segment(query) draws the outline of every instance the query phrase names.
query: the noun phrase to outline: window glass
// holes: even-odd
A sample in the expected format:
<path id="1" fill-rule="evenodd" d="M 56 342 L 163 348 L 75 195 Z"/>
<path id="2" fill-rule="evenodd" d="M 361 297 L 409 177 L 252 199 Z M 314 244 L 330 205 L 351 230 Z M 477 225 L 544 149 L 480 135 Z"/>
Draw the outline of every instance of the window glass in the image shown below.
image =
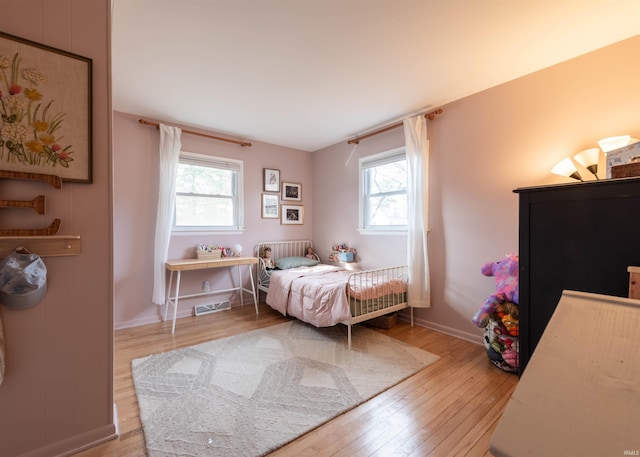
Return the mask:
<path id="1" fill-rule="evenodd" d="M 241 196 L 242 168 L 242 162 L 233 160 L 182 152 L 180 158 L 177 172 L 176 189 L 176 208 L 174 222 L 174 230 L 182 231 L 195 230 L 233 230 L 242 228 L 242 200 Z"/>
<path id="2" fill-rule="evenodd" d="M 361 228 L 368 230 L 392 230 L 407 229 L 407 163 L 404 148 L 360 159 L 361 195 Z"/>

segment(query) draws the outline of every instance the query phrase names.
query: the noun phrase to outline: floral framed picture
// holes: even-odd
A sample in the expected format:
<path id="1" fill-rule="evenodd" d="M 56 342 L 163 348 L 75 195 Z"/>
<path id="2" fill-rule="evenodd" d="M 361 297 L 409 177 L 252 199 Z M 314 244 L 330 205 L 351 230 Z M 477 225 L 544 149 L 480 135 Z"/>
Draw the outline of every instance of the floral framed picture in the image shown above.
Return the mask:
<path id="1" fill-rule="evenodd" d="M 263 188 L 264 192 L 280 192 L 280 171 L 276 169 L 264 168 L 263 171 L 264 177 L 263 175 L 264 184 Z"/>
<path id="2" fill-rule="evenodd" d="M 281 207 L 281 224 L 288 225 L 302 225 L 304 222 L 304 209 L 303 205 L 286 205 L 282 204 Z"/>
<path id="3" fill-rule="evenodd" d="M 261 217 L 267 219 L 279 219 L 279 206 L 278 195 L 270 194 L 262 193 L 262 208 Z"/>
<path id="4" fill-rule="evenodd" d="M 286 200 L 301 201 L 301 184 L 284 182 L 282 184 L 282 192 L 281 199 Z"/>
<path id="5" fill-rule="evenodd" d="M 92 183 L 92 59 L 0 32 L 0 143 L 0 168 L 12 171 L 58 175 L 65 182 Z"/>

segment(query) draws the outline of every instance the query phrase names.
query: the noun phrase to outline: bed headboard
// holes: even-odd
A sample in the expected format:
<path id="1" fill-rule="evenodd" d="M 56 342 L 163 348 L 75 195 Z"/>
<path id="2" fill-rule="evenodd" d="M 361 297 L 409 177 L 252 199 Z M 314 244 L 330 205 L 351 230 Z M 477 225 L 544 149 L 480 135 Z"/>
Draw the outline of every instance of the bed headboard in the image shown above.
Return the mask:
<path id="1" fill-rule="evenodd" d="M 255 256 L 262 257 L 262 254 L 265 247 L 270 247 L 272 252 L 271 257 L 275 259 L 294 256 L 305 256 L 307 247 L 313 247 L 311 240 L 286 240 L 284 241 L 266 241 L 258 243 L 255 248 Z"/>

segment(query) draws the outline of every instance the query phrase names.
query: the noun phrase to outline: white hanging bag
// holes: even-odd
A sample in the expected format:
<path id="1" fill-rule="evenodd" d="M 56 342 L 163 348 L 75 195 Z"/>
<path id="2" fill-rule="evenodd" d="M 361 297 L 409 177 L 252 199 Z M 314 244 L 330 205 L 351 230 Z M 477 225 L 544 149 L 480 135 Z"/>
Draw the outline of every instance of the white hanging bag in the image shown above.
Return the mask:
<path id="1" fill-rule="evenodd" d="M 30 252 L 23 248 L 17 248 L 3 259 L 0 263 L 0 303 L 14 309 L 25 309 L 36 305 L 42 301 L 46 293 L 47 283 L 47 270 L 45 264 L 39 256 Z"/>

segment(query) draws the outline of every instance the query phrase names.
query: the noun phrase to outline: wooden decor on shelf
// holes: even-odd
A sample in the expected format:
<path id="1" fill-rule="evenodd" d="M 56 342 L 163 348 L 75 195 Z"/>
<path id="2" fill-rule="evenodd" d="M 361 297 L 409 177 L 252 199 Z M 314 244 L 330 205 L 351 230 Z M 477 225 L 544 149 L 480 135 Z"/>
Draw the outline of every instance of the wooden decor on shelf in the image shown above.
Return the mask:
<path id="1" fill-rule="evenodd" d="M 6 179 L 10 179 L 31 180 L 43 182 L 49 184 L 57 189 L 61 189 L 62 182 L 61 178 L 55 175 L 37 173 L 0 170 L 0 178 Z"/>
<path id="2" fill-rule="evenodd" d="M 80 236 L 56 236 L 61 226 L 61 220 L 57 217 L 47 227 L 34 229 L 19 228 L 13 229 L 0 229 L 0 251 L 9 252 L 19 245 L 27 246 L 31 250 L 42 256 L 59 256 L 78 255 L 80 251 Z M 13 179 L 37 181 L 46 183 L 57 189 L 61 189 L 62 181 L 60 177 L 48 174 L 0 170 L 0 179 Z M 41 215 L 45 215 L 45 195 L 40 195 L 31 200 L 0 199 L 0 208 L 19 208 L 32 209 Z"/>
<path id="3" fill-rule="evenodd" d="M 57 189 L 61 189 L 62 179 L 57 176 L 48 174 L 0 170 L 0 178 L 9 179 L 30 180 L 43 182 L 51 185 Z M 57 234 L 61 223 L 61 219 L 56 219 L 47 227 L 40 229 L 0 229 L 0 236 L 49 236 Z M 45 210 L 45 196 L 39 196 L 30 201 L 26 200 L 0 200 L 0 208 L 33 208 L 39 214 L 44 214 Z"/>
<path id="4" fill-rule="evenodd" d="M 0 200 L 0 208 L 7 208 L 11 207 L 20 208 L 31 208 L 35 210 L 38 214 L 44 215 L 45 211 L 45 197 L 41 195 L 42 196 L 38 196 L 31 201 L 19 200 Z"/>
<path id="5" fill-rule="evenodd" d="M 61 219 L 55 219 L 48 227 L 40 229 L 0 229 L 0 236 L 21 236 L 25 237 L 34 236 L 49 236 L 56 235 L 60 227 L 61 223 Z"/>

